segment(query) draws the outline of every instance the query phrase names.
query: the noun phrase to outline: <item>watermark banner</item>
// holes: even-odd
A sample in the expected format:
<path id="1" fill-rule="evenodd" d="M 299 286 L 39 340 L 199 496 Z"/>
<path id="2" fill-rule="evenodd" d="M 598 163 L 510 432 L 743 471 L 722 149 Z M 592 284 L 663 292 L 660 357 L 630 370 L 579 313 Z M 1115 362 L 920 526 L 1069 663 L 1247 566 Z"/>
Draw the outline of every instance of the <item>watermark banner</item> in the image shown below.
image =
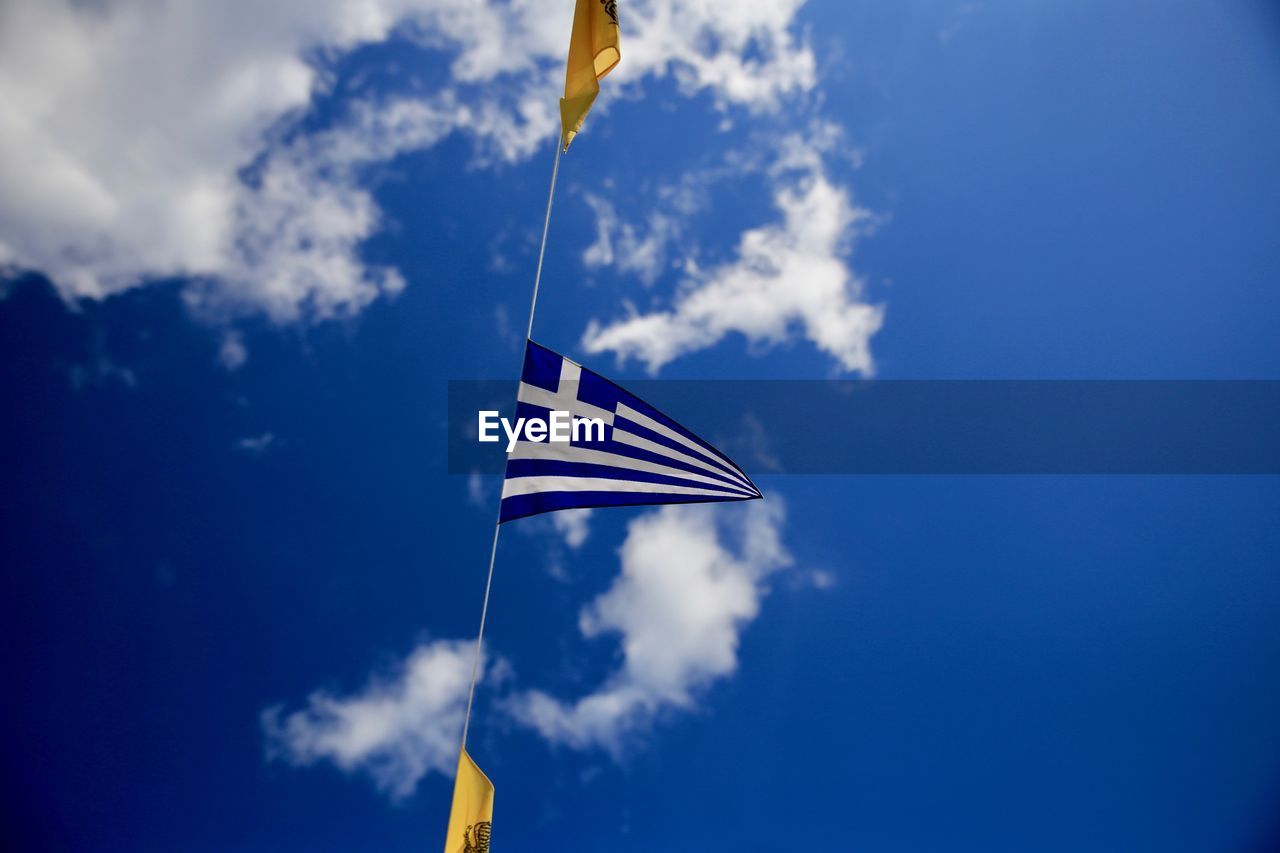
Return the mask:
<path id="1" fill-rule="evenodd" d="M 1083 381 L 1079 380 L 950 381 L 946 380 L 632 380 L 626 388 L 716 446 L 752 475 L 787 474 L 1280 474 L 1280 381 L 1250 380 Z M 449 382 L 449 473 L 502 474 L 514 420 L 515 381 L 457 380 Z M 550 442 L 553 433 L 571 442 L 589 442 L 595 433 L 583 419 L 610 413 L 575 411 L 568 405 L 560 426 L 531 424 Z M 561 396 L 573 401 L 573 389 L 562 389 Z"/>

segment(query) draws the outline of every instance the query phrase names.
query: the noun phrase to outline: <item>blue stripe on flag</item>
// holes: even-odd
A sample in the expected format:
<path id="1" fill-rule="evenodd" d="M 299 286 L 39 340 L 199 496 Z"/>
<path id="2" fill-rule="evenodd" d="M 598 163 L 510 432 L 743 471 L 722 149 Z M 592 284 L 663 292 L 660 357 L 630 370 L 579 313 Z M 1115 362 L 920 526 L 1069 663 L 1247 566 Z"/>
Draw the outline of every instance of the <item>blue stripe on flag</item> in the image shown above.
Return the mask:
<path id="1" fill-rule="evenodd" d="M 731 497 L 720 498 L 707 496 L 666 495 L 658 493 L 609 492 L 545 492 L 508 497 L 502 500 L 502 521 L 504 522 L 552 511 L 577 508 L 595 508 L 673 504 L 711 503 L 754 499 L 753 498 Z"/>

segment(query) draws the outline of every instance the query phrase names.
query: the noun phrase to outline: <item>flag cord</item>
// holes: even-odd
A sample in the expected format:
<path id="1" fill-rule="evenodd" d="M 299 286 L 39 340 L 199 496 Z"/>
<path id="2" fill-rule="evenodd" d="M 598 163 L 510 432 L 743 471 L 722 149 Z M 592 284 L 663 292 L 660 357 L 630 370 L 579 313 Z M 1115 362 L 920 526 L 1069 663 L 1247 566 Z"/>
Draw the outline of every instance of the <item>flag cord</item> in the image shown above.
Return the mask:
<path id="1" fill-rule="evenodd" d="M 471 714 L 482 652 L 482 645 L 501 525 L 501 498 L 499 498 L 499 510 L 495 522 L 489 563 L 474 656 L 462 735 L 462 750 L 466 748 Z M 526 340 L 531 338 L 545 250 L 561 155 L 563 151 L 562 140 L 557 136 L 556 153 L 544 221 L 527 326 Z"/>
<path id="2" fill-rule="evenodd" d="M 490 559 L 474 656 L 462 736 L 462 749 L 466 748 L 472 707 L 482 651 L 482 643 L 495 561 L 498 538 L 501 527 L 499 522 L 495 521 Z"/>
<path id="3" fill-rule="evenodd" d="M 558 174 L 560 159 L 563 152 L 562 142 L 558 136 L 556 144 L 556 153 L 544 221 L 544 227 L 542 235 L 528 320 L 526 338 L 531 340 L 535 308 L 539 291 L 540 281 L 552 207 Z"/>

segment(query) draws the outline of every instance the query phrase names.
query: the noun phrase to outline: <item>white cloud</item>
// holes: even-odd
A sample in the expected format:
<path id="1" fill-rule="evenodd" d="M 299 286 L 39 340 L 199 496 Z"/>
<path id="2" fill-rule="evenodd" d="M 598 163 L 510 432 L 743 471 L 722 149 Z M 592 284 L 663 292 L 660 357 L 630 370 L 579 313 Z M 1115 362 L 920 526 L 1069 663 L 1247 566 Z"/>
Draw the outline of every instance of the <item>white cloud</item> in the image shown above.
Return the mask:
<path id="1" fill-rule="evenodd" d="M 610 588 L 580 612 L 580 630 L 588 638 L 617 634 L 621 640 L 623 665 L 596 690 L 568 703 L 539 690 L 508 694 L 504 704 L 517 720 L 532 727 L 550 741 L 578 748 L 600 747 L 618 754 L 629 736 L 651 725 L 665 710 L 692 708 L 700 690 L 736 671 L 740 634 L 758 613 L 768 577 L 793 561 L 780 540 L 785 512 L 777 497 L 736 507 L 668 506 L 632 520 L 620 552 L 622 572 Z M 394 799 L 406 798 L 429 772 L 452 773 L 462 725 L 474 645 L 469 641 L 436 641 L 419 645 L 393 673 L 372 679 L 361 691 L 344 696 L 320 689 L 308 697 L 305 707 L 288 713 L 278 704 L 261 714 L 269 757 L 302 766 L 328 761 L 346 772 L 365 774 Z M 499 657 L 491 666 L 481 660 L 482 679 L 492 687 L 512 681 L 511 665 Z"/>
<path id="2" fill-rule="evenodd" d="M 597 234 L 595 242 L 584 251 L 582 261 L 590 269 L 611 266 L 622 272 L 634 274 L 646 285 L 652 284 L 663 272 L 667 263 L 667 245 L 675 235 L 675 220 L 659 211 L 650 212 L 644 227 L 620 220 L 612 204 L 603 197 L 589 193 L 583 197 L 596 216 Z"/>
<path id="3" fill-rule="evenodd" d="M 362 186 L 361 169 L 407 150 L 434 144 L 454 127 L 447 106 L 411 101 L 399 101 L 382 105 L 358 104 L 344 125 L 276 147 L 253 176 L 253 181 L 240 187 L 233 212 L 235 245 L 223 259 L 221 274 L 200 279 L 185 290 L 186 303 L 196 313 L 215 317 L 258 309 L 277 322 L 291 322 L 305 315 L 319 319 L 356 313 L 381 294 L 396 294 L 406 282 L 394 268 L 367 266 L 359 256 L 359 245 L 381 225 L 381 214 L 369 190 Z"/>
<path id="4" fill-rule="evenodd" d="M 808 581 L 815 589 L 822 590 L 829 590 L 834 588 L 838 583 L 838 579 L 835 573 L 827 570 L 819 569 L 815 569 L 808 573 Z"/>
<path id="5" fill-rule="evenodd" d="M 670 245 L 679 242 L 678 250 L 685 258 L 680 265 L 686 265 L 699 248 L 688 232 L 690 220 L 710 206 L 712 187 L 727 180 L 740 180 L 762 170 L 761 158 L 730 150 L 716 158 L 725 162 L 686 171 L 676 181 L 665 181 L 652 186 L 628 187 L 626 194 L 619 194 L 612 179 L 606 180 L 603 194 L 586 192 L 583 198 L 596 217 L 596 240 L 582 253 L 583 264 L 590 269 L 610 267 L 617 272 L 636 276 L 646 286 L 652 285 L 667 269 L 677 265 L 668 263 Z M 619 197 L 627 210 L 647 210 L 640 221 L 629 221 L 620 216 L 613 200 Z M 784 149 L 777 158 L 780 164 L 788 157 Z"/>
<path id="6" fill-rule="evenodd" d="M 244 365 L 248 358 L 248 351 L 243 341 L 242 335 L 234 330 L 228 330 L 224 332 L 219 348 L 218 357 L 219 363 L 229 372 L 234 372 Z"/>
<path id="7" fill-rule="evenodd" d="M 846 258 L 859 228 L 871 218 L 869 212 L 854 205 L 847 190 L 831 180 L 823 158 L 838 147 L 830 125 L 818 127 L 811 136 L 791 135 L 783 139 L 777 158 L 766 170 L 774 184 L 774 201 L 782 221 L 750 229 L 741 234 L 733 261 L 704 270 L 691 264 L 670 309 L 641 313 L 632 309 L 629 316 L 607 323 L 592 320 L 583 336 L 583 346 L 589 353 L 614 352 L 620 362 L 636 357 L 653 373 L 681 355 L 711 347 L 733 332 L 743 335 L 754 344 L 778 344 L 797 332 L 835 359 L 843 370 L 868 374 L 874 370 L 869 341 L 883 321 L 883 308 L 862 301 L 863 285 Z"/>
<path id="8" fill-rule="evenodd" d="M 275 435 L 269 431 L 257 436 L 242 437 L 234 445 L 235 449 L 253 456 L 262 456 L 267 452 L 275 441 Z"/>
<path id="9" fill-rule="evenodd" d="M 474 651 L 473 642 L 440 640 L 418 646 L 391 677 L 372 680 L 360 693 L 340 698 L 322 690 L 311 694 L 305 708 L 285 715 L 280 705 L 263 711 L 261 721 L 267 737 L 269 756 L 303 766 L 327 760 L 346 772 L 364 772 L 389 796 L 398 800 L 411 794 L 419 781 L 432 771 L 451 775 L 456 763 Z"/>
<path id="10" fill-rule="evenodd" d="M 243 0 L 215 3 L 77 3 L 66 0 L 13 0 L 0 7 L 0 233 L 12 262 L 48 273 L 66 297 L 102 297 L 129 287 L 145 276 L 225 274 L 236 238 L 235 211 L 242 187 L 235 174 L 262 148 L 268 131 L 280 118 L 307 107 L 318 82 L 316 67 L 303 60 L 305 50 L 345 50 L 365 42 L 382 40 L 410 4 L 393 0 L 293 2 L 264 5 Z"/>
<path id="11" fill-rule="evenodd" d="M 558 511 L 551 514 L 552 521 L 554 528 L 563 538 L 566 545 L 571 549 L 578 549 L 583 545 L 589 536 L 592 510 L 588 508 L 583 508 Z"/>
<path id="12" fill-rule="evenodd" d="M 68 370 L 68 379 L 73 390 L 80 391 L 86 388 L 100 388 L 115 384 L 131 389 L 137 387 L 138 381 L 136 374 L 131 368 L 118 364 L 103 352 L 99 352 L 88 362 L 72 364 Z"/>
<path id="13" fill-rule="evenodd" d="M 512 714 L 551 741 L 579 748 L 599 747 L 617 753 L 630 733 L 643 729 L 667 708 L 691 708 L 700 689 L 736 670 L 740 632 L 758 613 L 766 577 L 792 562 L 780 539 L 784 511 L 777 498 L 724 512 L 710 507 L 666 507 L 633 520 L 620 553 L 623 571 L 612 587 L 581 612 L 579 629 L 589 638 L 615 633 L 621 636 L 623 663 L 596 691 L 568 703 L 539 690 L 517 694 L 507 702 Z"/>
<path id="14" fill-rule="evenodd" d="M 485 509 L 490 508 L 490 496 L 488 486 L 484 476 L 477 472 L 472 471 L 468 476 L 466 483 L 466 495 L 468 504 L 479 509 Z"/>
<path id="15" fill-rule="evenodd" d="M 139 377 L 133 369 L 116 361 L 109 352 L 105 336 L 100 332 L 95 332 L 88 341 L 88 351 L 84 361 L 69 365 L 67 369 L 67 377 L 72 390 L 78 392 L 88 389 L 100 389 L 117 386 L 127 389 L 135 389 L 139 384 Z"/>
<path id="16" fill-rule="evenodd" d="M 0 267 L 43 271 L 66 299 L 102 298 L 166 276 L 196 279 L 185 295 L 195 312 L 218 320 L 237 313 L 260 312 L 279 322 L 347 315 L 406 284 L 396 269 L 367 266 L 359 247 L 383 222 L 368 187 L 367 167 L 433 144 L 456 130 L 473 137 L 480 160 L 522 161 L 555 132 L 557 96 L 570 18 L 562 4 L 546 0 L 284 0 L 266 5 L 248 0 L 201 3 L 12 0 L 0 6 Z M 625 59 L 615 78 L 617 86 L 672 74 L 685 92 L 710 91 L 718 105 L 775 109 L 786 95 L 814 86 L 814 57 L 792 31 L 801 0 L 756 0 L 727 4 L 710 0 L 637 0 L 624 10 Z M 451 79 L 416 97 L 356 103 L 335 126 L 315 136 L 292 131 L 330 82 L 330 60 L 360 45 L 385 41 L 397 27 L 428 48 L 452 54 Z"/>
<path id="17" fill-rule="evenodd" d="M 756 110 L 775 108 L 783 96 L 814 87 L 816 62 L 812 51 L 798 43 L 792 32 L 793 19 L 806 0 L 737 0 L 731 3 L 715 0 L 638 0 L 623 8 L 624 62 L 619 71 L 628 76 L 671 73 L 686 91 L 711 90 L 719 102 L 741 104 Z"/>

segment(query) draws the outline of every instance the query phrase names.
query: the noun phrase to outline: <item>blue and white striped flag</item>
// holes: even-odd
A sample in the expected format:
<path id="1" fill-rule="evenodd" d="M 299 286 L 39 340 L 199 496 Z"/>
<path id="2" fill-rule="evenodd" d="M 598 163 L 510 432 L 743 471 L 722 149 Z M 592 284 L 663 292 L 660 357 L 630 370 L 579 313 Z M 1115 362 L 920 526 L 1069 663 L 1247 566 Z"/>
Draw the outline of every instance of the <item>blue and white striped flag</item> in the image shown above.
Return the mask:
<path id="1" fill-rule="evenodd" d="M 603 423 L 603 431 L 585 428 L 572 441 L 530 441 L 523 433 L 509 454 L 503 485 L 500 522 L 545 512 L 573 508 L 752 500 L 762 495 L 741 469 L 719 451 L 659 411 L 594 372 L 529 340 L 518 393 L 516 417 L 549 420 L 551 411 L 571 412 L 574 417 Z"/>

